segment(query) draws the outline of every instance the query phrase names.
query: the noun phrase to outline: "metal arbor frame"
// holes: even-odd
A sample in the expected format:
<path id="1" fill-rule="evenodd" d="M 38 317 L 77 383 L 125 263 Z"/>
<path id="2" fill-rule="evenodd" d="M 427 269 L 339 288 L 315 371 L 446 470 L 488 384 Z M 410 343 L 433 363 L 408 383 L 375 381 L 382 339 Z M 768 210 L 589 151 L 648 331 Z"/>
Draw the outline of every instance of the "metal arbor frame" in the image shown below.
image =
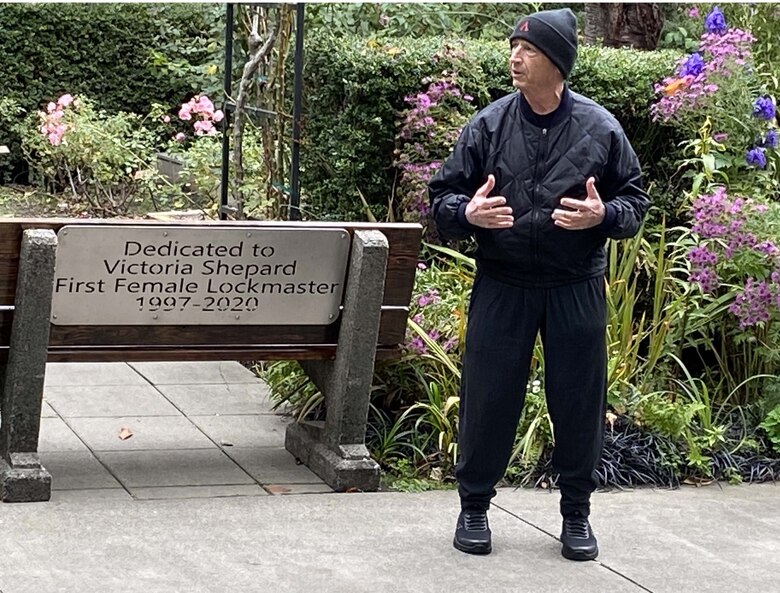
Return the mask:
<path id="1" fill-rule="evenodd" d="M 299 185 L 301 114 L 302 107 L 303 65 L 304 3 L 296 3 L 296 33 L 294 61 L 294 89 L 291 174 L 288 220 L 300 220 L 300 189 Z M 232 83 L 234 20 L 234 5 L 228 2 L 226 10 L 225 51 L 225 67 L 223 89 L 223 112 L 225 114 L 222 143 L 221 188 L 219 219 L 224 220 L 235 210 L 228 206 L 229 162 L 230 145 L 228 132 L 230 116 L 236 106 L 230 99 Z M 276 113 L 264 110 L 249 108 L 248 110 L 256 115 L 272 118 Z"/>

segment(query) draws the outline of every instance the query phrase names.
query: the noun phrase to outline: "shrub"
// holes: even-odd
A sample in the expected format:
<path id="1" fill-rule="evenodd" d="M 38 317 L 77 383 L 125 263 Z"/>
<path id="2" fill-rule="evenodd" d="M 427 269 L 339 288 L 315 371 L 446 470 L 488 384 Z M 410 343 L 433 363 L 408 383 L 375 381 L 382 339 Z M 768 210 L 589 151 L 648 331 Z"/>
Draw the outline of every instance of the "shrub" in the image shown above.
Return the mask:
<path id="1" fill-rule="evenodd" d="M 778 131 L 775 122 L 776 109 L 774 101 L 761 81 L 752 53 L 755 37 L 748 31 L 728 27 L 717 6 L 708 14 L 698 50 L 678 60 L 674 73 L 655 87 L 661 96 L 651 109 L 655 122 L 673 122 L 688 138 L 687 149 L 694 157 L 683 164 L 689 165 L 688 175 L 693 177 L 692 193 L 694 197 L 708 183 L 726 183 L 733 189 L 757 191 L 765 195 L 775 193 L 779 181 L 775 177 L 778 167 Z"/>
<path id="2" fill-rule="evenodd" d="M 142 190 L 147 189 L 153 157 L 151 134 L 143 127 L 139 116 L 122 112 L 113 115 L 96 109 L 87 98 L 65 94 L 55 102 L 50 102 L 45 110 L 31 115 L 16 130 L 21 138 L 23 151 L 37 182 L 46 190 L 52 192 L 69 192 L 76 203 L 83 203 L 84 211 L 95 216 L 125 214 L 133 203 L 141 199 Z"/>
<path id="3" fill-rule="evenodd" d="M 0 10 L 0 97 L 14 99 L 29 114 L 65 92 L 87 96 L 106 111 L 129 111 L 146 114 L 153 102 L 172 104 L 194 90 L 191 72 L 182 67 L 188 64 L 202 64 L 210 56 L 208 44 L 202 37 L 214 16 L 211 8 L 194 5 L 132 5 L 4 4 Z M 14 153 L 19 154 L 19 138 L 11 133 L 10 123 L 0 120 L 0 144 L 9 145 Z M 15 178 L 21 175 L 22 167 L 19 159 L 11 163 Z M 0 182 L 12 178 L 10 167 L 0 171 Z M 179 55 L 174 55 L 173 39 L 183 48 Z M 174 60 L 177 67 L 164 67 Z M 164 52 L 171 58 L 166 63 Z"/>

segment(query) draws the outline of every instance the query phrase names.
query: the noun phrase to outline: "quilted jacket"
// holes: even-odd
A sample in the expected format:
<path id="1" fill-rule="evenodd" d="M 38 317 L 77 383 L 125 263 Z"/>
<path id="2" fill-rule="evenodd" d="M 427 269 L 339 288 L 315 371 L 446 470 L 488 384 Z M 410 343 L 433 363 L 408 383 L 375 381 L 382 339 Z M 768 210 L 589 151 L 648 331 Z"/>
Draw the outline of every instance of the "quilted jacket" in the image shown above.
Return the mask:
<path id="1" fill-rule="evenodd" d="M 604 274 L 607 262 L 604 246 L 607 238 L 626 238 L 635 235 L 649 206 L 649 199 L 643 188 L 639 162 L 619 123 L 608 111 L 594 102 L 565 88 L 560 106 L 549 115 L 536 115 L 518 91 L 491 103 L 465 126 L 451 155 L 428 185 L 433 218 L 442 237 L 456 239 L 474 235 L 477 243 L 476 260 L 480 271 L 499 280 L 520 286 L 547 287 L 572 283 Z M 605 220 L 596 227 L 584 230 L 567 230 L 554 225 L 551 215 L 562 197 L 586 198 L 586 179 L 595 176 L 597 189 L 605 205 Z M 496 182 L 490 196 L 504 196 L 513 212 L 514 226 L 506 229 L 484 229 L 472 225 L 464 218 L 467 202 L 486 181 L 489 174 L 494 174 Z"/>

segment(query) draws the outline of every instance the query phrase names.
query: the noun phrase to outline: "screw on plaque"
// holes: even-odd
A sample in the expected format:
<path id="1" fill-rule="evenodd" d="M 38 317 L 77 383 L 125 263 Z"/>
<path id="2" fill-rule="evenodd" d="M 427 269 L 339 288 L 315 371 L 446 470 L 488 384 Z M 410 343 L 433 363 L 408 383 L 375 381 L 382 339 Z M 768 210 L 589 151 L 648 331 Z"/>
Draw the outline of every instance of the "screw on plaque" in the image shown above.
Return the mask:
<path id="1" fill-rule="evenodd" d="M 158 315 L 156 314 L 154 314 L 153 317 L 153 319 L 158 319 Z"/>
<path id="2" fill-rule="evenodd" d="M 168 232 L 166 230 L 163 234 L 164 236 L 168 236 Z"/>
<path id="3" fill-rule="evenodd" d="M 236 315 L 235 318 L 236 319 L 240 319 L 240 315 Z"/>

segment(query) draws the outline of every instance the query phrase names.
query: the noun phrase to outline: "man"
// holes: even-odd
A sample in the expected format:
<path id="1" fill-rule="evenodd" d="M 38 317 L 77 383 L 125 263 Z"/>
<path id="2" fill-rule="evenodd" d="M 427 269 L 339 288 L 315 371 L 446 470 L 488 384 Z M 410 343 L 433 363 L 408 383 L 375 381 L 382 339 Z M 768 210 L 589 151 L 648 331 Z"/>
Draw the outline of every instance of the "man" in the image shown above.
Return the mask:
<path id="1" fill-rule="evenodd" d="M 466 553 L 489 554 L 492 548 L 487 512 L 496 484 L 505 474 L 523 404 L 533 346 L 539 331 L 544 345 L 546 398 L 554 429 L 553 467 L 559 472 L 562 554 L 572 560 L 594 560 L 599 550 L 589 522 L 590 496 L 597 484 L 594 471 L 602 451 L 606 396 L 606 352 L 605 241 L 636 235 L 650 202 L 643 188 L 638 160 L 618 122 L 603 107 L 568 89 L 566 83 L 577 53 L 577 19 L 569 9 L 537 12 L 520 20 L 511 37 L 509 64 L 515 92 L 492 103 L 466 125 L 453 152 L 429 186 L 433 217 L 443 238 L 476 237 L 478 269 L 471 297 L 461 391 L 459 438 L 460 457 L 456 469 L 462 509 L 457 524 L 453 546 Z"/>

